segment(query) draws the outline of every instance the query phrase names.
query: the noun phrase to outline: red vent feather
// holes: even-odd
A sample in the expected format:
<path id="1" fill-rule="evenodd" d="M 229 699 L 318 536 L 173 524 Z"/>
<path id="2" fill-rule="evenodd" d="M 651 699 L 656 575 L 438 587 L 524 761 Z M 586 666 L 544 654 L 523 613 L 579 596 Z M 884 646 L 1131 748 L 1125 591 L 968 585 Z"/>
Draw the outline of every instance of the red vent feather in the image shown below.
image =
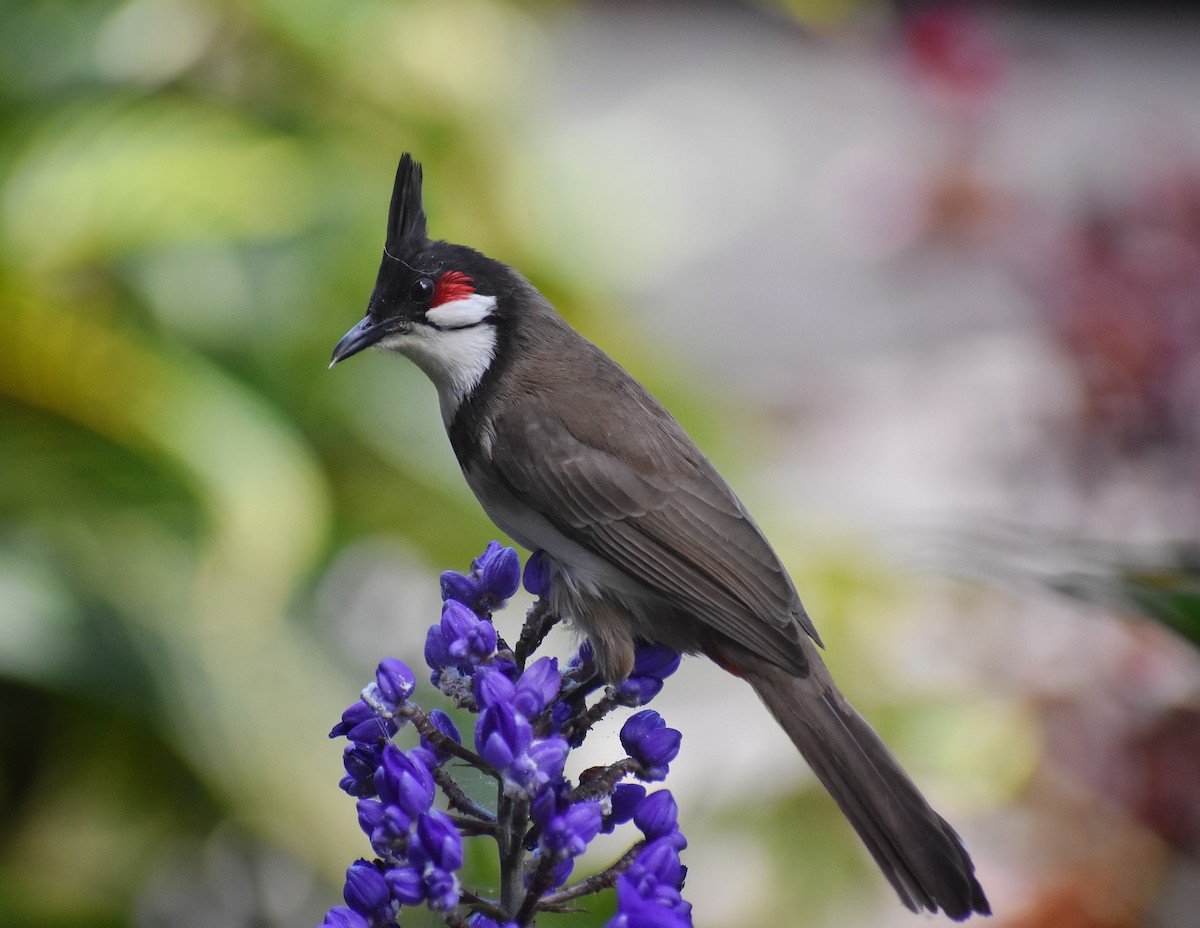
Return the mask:
<path id="1" fill-rule="evenodd" d="M 437 306 L 465 298 L 475 292 L 472 279 L 459 271 L 450 271 L 440 276 L 436 282 L 434 294 L 431 306 Z"/>

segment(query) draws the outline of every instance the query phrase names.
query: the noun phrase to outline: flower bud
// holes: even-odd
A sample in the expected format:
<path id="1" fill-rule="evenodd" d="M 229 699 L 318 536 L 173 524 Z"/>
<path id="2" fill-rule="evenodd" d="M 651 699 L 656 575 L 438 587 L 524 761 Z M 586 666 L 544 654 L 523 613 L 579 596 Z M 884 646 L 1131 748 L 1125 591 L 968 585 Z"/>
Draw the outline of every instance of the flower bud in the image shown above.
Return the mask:
<path id="1" fill-rule="evenodd" d="M 385 804 L 398 807 L 408 815 L 414 817 L 426 811 L 431 807 L 435 793 L 435 785 L 429 769 L 417 759 L 408 755 L 389 743 L 384 748 L 381 768 L 376 772 L 375 783 L 380 798 Z"/>
<path id="2" fill-rule="evenodd" d="M 481 756 L 500 772 L 509 771 L 516 759 L 527 752 L 532 742 L 532 731 L 528 722 L 518 715 L 510 704 L 502 702 L 484 709 L 476 726 L 476 747 Z"/>
<path id="3" fill-rule="evenodd" d="M 594 801 L 578 802 L 571 806 L 562 814 L 551 819 L 544 830 L 541 840 L 541 846 L 544 852 L 552 855 L 561 860 L 572 858 L 582 854 L 588 844 L 599 834 L 602 823 L 602 815 L 599 804 Z"/>
<path id="4" fill-rule="evenodd" d="M 377 914 L 390 900 L 390 892 L 383 876 L 373 864 L 361 859 L 347 869 L 343 893 L 347 906 L 364 917 L 370 918 Z"/>
<path id="5" fill-rule="evenodd" d="M 387 658 L 379 663 L 376 673 L 376 680 L 381 700 L 387 708 L 393 711 L 405 702 L 415 689 L 416 681 L 413 672 L 406 664 L 395 658 Z"/>
<path id="6" fill-rule="evenodd" d="M 425 891 L 428 905 L 430 909 L 436 912 L 443 912 L 451 910 L 458 904 L 461 894 L 461 889 L 455 874 L 437 867 L 431 867 L 426 870 L 424 874 Z"/>
<path id="7" fill-rule="evenodd" d="M 473 579 L 458 572 L 452 571 L 444 571 L 440 577 L 440 585 L 443 602 L 455 601 L 472 608 L 479 598 L 480 593 L 479 584 Z"/>
<path id="8" fill-rule="evenodd" d="M 454 824 L 445 813 L 435 810 L 420 816 L 417 827 L 417 836 L 428 859 L 436 866 L 444 870 L 457 870 L 462 866 L 463 858 L 462 839 Z"/>
<path id="9" fill-rule="evenodd" d="M 538 597 L 543 597 L 549 594 L 549 566 L 547 562 L 547 556 L 544 551 L 539 550 L 533 553 L 526 563 L 523 578 L 524 588 L 531 594 Z"/>
<path id="10" fill-rule="evenodd" d="M 455 601 L 447 601 L 442 608 L 441 629 L 447 652 L 454 663 L 472 665 L 491 655 L 496 646 L 497 638 L 494 626 L 489 622 L 481 619 L 468 607 Z"/>
<path id="11" fill-rule="evenodd" d="M 361 699 L 343 711 L 341 722 L 330 731 L 329 738 L 346 736 L 351 741 L 363 743 L 379 742 L 390 738 L 398 729 L 397 720 L 379 717 L 373 708 Z"/>
<path id="12" fill-rule="evenodd" d="M 686 847 L 686 840 L 678 829 L 678 806 L 669 790 L 661 790 L 645 798 L 639 805 L 633 816 L 634 823 L 643 833 L 649 842 L 664 838 L 677 850 Z"/>
<path id="13" fill-rule="evenodd" d="M 635 860 L 635 866 L 641 868 L 657 882 L 677 889 L 682 881 L 684 872 L 676 848 L 668 841 L 659 839 L 648 844 L 639 852 Z"/>
<path id="14" fill-rule="evenodd" d="M 480 560 L 480 575 L 484 594 L 494 604 L 501 604 L 513 595 L 520 585 L 522 572 L 519 556 L 513 548 L 497 546 L 494 551 L 489 544 L 489 549 Z"/>
<path id="15" fill-rule="evenodd" d="M 534 719 L 558 696 L 561 680 L 557 665 L 557 658 L 543 657 L 528 666 L 517 682 L 513 699 L 516 709 L 528 719 Z"/>
<path id="16" fill-rule="evenodd" d="M 439 709 L 433 709 L 428 716 L 429 720 L 440 733 L 461 746 L 462 741 L 461 736 L 454 722 L 447 713 Z M 427 740 L 422 736 L 420 744 L 422 748 L 429 752 L 438 766 L 445 763 L 451 756 L 449 752 L 439 747 L 433 742 Z"/>
<path id="17" fill-rule="evenodd" d="M 343 762 L 347 775 L 339 782 L 339 786 L 348 794 L 357 798 L 371 798 L 376 792 L 374 781 L 375 772 L 380 762 L 380 753 L 375 745 L 355 743 L 344 748 Z"/>
<path id="18" fill-rule="evenodd" d="M 623 824 L 631 820 L 639 805 L 646 795 L 646 789 L 639 784 L 629 783 L 623 783 L 616 786 L 611 796 L 609 813 L 606 817 L 603 829 L 605 833 L 611 833 L 616 825 Z"/>
<path id="19" fill-rule="evenodd" d="M 661 780 L 666 776 L 669 762 L 678 755 L 682 735 L 678 731 L 667 727 L 659 714 L 652 710 L 644 710 L 630 717 L 623 726 L 620 735 L 621 743 L 630 756 L 642 766 L 648 778 L 652 780 Z"/>
<path id="20" fill-rule="evenodd" d="M 371 799 L 361 799 L 356 805 L 359 825 L 363 832 L 369 837 L 372 833 L 382 822 L 384 813 L 384 807 L 382 803 Z"/>
<path id="21" fill-rule="evenodd" d="M 368 921 L 360 914 L 345 906 L 339 906 L 329 910 L 319 928 L 370 928 Z"/>
<path id="22" fill-rule="evenodd" d="M 502 673 L 490 667 L 480 667 L 476 672 L 473 683 L 473 691 L 478 705 L 484 708 L 502 703 L 508 704 L 513 702 L 515 691 L 514 684 Z"/>
<path id="23" fill-rule="evenodd" d="M 406 866 L 390 869 L 386 872 L 385 877 L 393 899 L 403 905 L 411 906 L 420 904 L 424 899 L 424 882 L 421 873 L 413 867 Z"/>

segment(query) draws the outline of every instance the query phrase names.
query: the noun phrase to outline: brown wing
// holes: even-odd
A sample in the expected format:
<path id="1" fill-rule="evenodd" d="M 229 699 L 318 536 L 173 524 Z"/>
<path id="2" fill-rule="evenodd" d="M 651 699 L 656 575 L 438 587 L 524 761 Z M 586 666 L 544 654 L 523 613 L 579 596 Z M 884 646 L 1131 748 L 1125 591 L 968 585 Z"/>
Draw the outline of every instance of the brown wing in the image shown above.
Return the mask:
<path id="1" fill-rule="evenodd" d="M 570 402 L 553 407 L 536 395 L 524 397 L 494 423 L 493 463 L 514 494 L 553 523 L 560 532 L 661 595 L 669 603 L 767 659 L 800 673 L 806 665 L 799 642 L 802 628 L 819 641 L 786 572 L 741 503 L 673 419 L 638 386 L 638 396 L 619 390 L 600 418 L 582 422 L 565 422 L 559 408 L 582 408 Z M 637 412 L 639 423 L 652 414 L 651 428 L 632 435 L 627 426 L 629 414 Z"/>

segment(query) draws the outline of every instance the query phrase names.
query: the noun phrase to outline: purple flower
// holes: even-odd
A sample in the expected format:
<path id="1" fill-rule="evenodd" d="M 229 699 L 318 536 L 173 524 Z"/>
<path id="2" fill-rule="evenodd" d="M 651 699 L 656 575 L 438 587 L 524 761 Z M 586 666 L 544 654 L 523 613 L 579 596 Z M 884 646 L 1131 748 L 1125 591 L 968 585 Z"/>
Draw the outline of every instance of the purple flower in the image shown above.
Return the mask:
<path id="1" fill-rule="evenodd" d="M 660 693 L 665 683 L 660 679 L 647 676 L 641 677 L 631 677 L 618 684 L 617 693 L 624 705 L 641 706 L 649 702 Z"/>
<path id="2" fill-rule="evenodd" d="M 441 628 L 446 650 L 451 658 L 460 666 L 471 666 L 490 656 L 495 649 L 497 640 L 495 629 L 491 622 L 479 618 L 471 609 L 455 601 L 450 601 L 443 604 Z"/>
<path id="3" fill-rule="evenodd" d="M 544 597 L 548 595 L 549 589 L 549 571 L 548 556 L 540 550 L 533 553 L 527 562 L 524 570 L 523 583 L 525 589 L 531 594 L 538 597 Z"/>
<path id="4" fill-rule="evenodd" d="M 569 748 L 564 740 L 555 736 L 534 743 L 532 729 L 528 721 L 507 702 L 499 702 L 484 709 L 476 726 L 476 747 L 480 755 L 502 774 L 508 787 L 533 794 L 561 774 Z"/>
<path id="5" fill-rule="evenodd" d="M 339 906 L 329 910 L 319 928 L 370 928 L 368 921 L 361 915 L 346 906 Z"/>
<path id="6" fill-rule="evenodd" d="M 620 735 L 621 743 L 630 756 L 642 766 L 646 780 L 662 780 L 666 775 L 670 761 L 676 757 L 680 749 L 681 733 L 665 726 L 665 721 L 654 710 L 643 710 L 630 717 L 623 726 Z"/>
<path id="7" fill-rule="evenodd" d="M 344 749 L 343 762 L 347 775 L 340 780 L 339 785 L 346 793 L 357 798 L 370 798 L 376 794 L 375 773 L 381 761 L 381 753 L 378 745 L 359 743 L 353 743 Z"/>
<path id="8" fill-rule="evenodd" d="M 633 822 L 651 842 L 661 838 L 665 839 L 677 849 L 684 849 L 687 845 L 686 840 L 678 829 L 678 806 L 669 790 L 660 790 L 645 798 L 638 806 L 633 815 Z"/>
<path id="9" fill-rule="evenodd" d="M 608 923 L 607 928 L 672 928 L 691 925 L 691 907 L 679 894 L 686 872 L 680 863 L 677 850 L 668 839 L 659 839 L 648 844 L 640 851 L 631 865 L 618 880 L 618 916 Z"/>
<path id="10" fill-rule="evenodd" d="M 540 843 L 543 852 L 560 860 L 566 860 L 582 854 L 586 847 L 600 832 L 602 823 L 602 815 L 599 803 L 594 801 L 578 802 L 571 806 L 562 814 L 552 817 L 544 828 Z"/>
<path id="11" fill-rule="evenodd" d="M 516 760 L 526 753 L 532 744 L 532 730 L 527 721 L 516 713 L 510 704 L 501 702 L 483 709 L 476 727 L 476 746 L 481 756 L 499 771 L 504 772 L 510 769 Z"/>
<path id="12" fill-rule="evenodd" d="M 480 913 L 476 913 L 468 919 L 468 925 L 472 928 L 518 928 L 517 923 L 511 921 L 503 923 L 499 923 L 492 919 L 485 916 Z"/>
<path id="13" fill-rule="evenodd" d="M 567 665 L 569 670 L 585 670 L 590 671 L 594 670 L 595 659 L 594 656 L 594 648 L 589 638 L 585 639 L 580 645 L 575 655 L 570 658 Z"/>
<path id="14" fill-rule="evenodd" d="M 406 754 L 390 743 L 383 748 L 382 765 L 375 775 L 375 783 L 380 799 L 387 805 L 395 806 L 411 817 L 416 817 L 431 807 L 435 793 L 434 781 L 432 775 L 417 753 L 421 749 L 414 749 Z"/>
<path id="15" fill-rule="evenodd" d="M 622 875 L 617 882 L 618 911 L 616 916 L 607 923 L 606 928 L 691 928 L 690 908 L 685 912 L 678 912 L 675 907 L 653 896 L 643 896 L 628 875 Z"/>
<path id="16" fill-rule="evenodd" d="M 462 838 L 451 820 L 445 813 L 435 810 L 427 813 L 419 819 L 417 827 L 417 837 L 427 860 L 437 867 L 448 871 L 457 870 L 462 866 L 463 858 Z"/>
<path id="17" fill-rule="evenodd" d="M 568 858 L 558 862 L 554 867 L 551 874 L 551 881 L 550 888 L 555 889 L 563 885 L 570 876 L 574 868 L 575 861 L 574 858 Z"/>
<path id="18" fill-rule="evenodd" d="M 554 703 L 551 709 L 550 721 L 552 729 L 557 732 L 562 730 L 571 720 L 583 714 L 587 706 L 581 701 L 559 701 Z"/>
<path id="19" fill-rule="evenodd" d="M 398 860 L 406 854 L 410 841 L 411 817 L 396 805 L 382 806 L 383 811 L 379 821 L 369 834 L 371 846 L 380 857 L 389 860 Z"/>
<path id="20" fill-rule="evenodd" d="M 519 557 L 514 549 L 500 546 L 498 542 L 489 542 L 485 551 L 473 564 L 480 577 L 485 603 L 499 607 L 515 593 L 521 581 L 521 566 Z"/>
<path id="21" fill-rule="evenodd" d="M 618 685 L 618 694 L 629 705 L 644 705 L 656 696 L 662 690 L 664 680 L 678 669 L 681 658 L 679 653 L 665 646 L 641 644 L 636 652 L 634 667 L 629 678 Z"/>
<path id="22" fill-rule="evenodd" d="M 495 609 L 501 608 L 517 589 L 521 578 L 521 568 L 520 559 L 515 550 L 492 540 L 481 555 L 472 561 L 469 576 L 453 571 L 445 571 L 440 578 L 443 602 L 456 602 L 468 608 L 481 617 L 488 615 Z"/>
<path id="23" fill-rule="evenodd" d="M 417 905 L 424 901 L 425 896 L 424 887 L 424 880 L 421 872 L 411 866 L 404 866 L 389 869 L 384 875 L 393 899 L 402 905 Z"/>
<path id="24" fill-rule="evenodd" d="M 605 818 L 603 829 L 604 833 L 612 833 L 616 825 L 624 824 L 632 819 L 639 805 L 646 795 L 646 789 L 639 784 L 629 783 L 623 783 L 616 786 L 611 796 L 611 810 Z"/>
<path id="25" fill-rule="evenodd" d="M 631 676 L 651 676 L 663 679 L 673 674 L 678 668 L 681 662 L 680 653 L 664 645 L 641 643 L 635 653 L 635 662 Z"/>
<path id="26" fill-rule="evenodd" d="M 550 782 L 535 793 L 530 808 L 530 815 L 533 822 L 544 830 L 552 819 L 566 809 L 569 804 L 568 797 L 570 786 L 564 779 L 557 782 Z"/>
<path id="27" fill-rule="evenodd" d="M 456 601 L 473 608 L 480 595 L 480 585 L 472 578 L 455 571 L 444 571 L 440 577 L 440 586 L 443 602 Z"/>
<path id="28" fill-rule="evenodd" d="M 461 736 L 455 724 L 448 714 L 438 708 L 430 712 L 428 716 L 429 720 L 440 733 L 461 746 L 462 741 Z M 438 766 L 445 763 L 451 756 L 448 752 L 422 737 L 419 745 L 432 756 Z"/>
<path id="29" fill-rule="evenodd" d="M 435 624 L 428 628 L 424 650 L 424 657 L 427 665 L 433 670 L 432 681 L 436 687 L 442 669 L 453 665 L 453 661 L 449 653 L 447 640 L 440 624 Z"/>
<path id="30" fill-rule="evenodd" d="M 370 799 L 361 799 L 357 804 L 358 820 L 360 827 L 369 838 L 374 831 L 383 821 L 385 807 L 380 802 Z"/>
<path id="31" fill-rule="evenodd" d="M 678 829 L 678 807 L 667 789 L 648 796 L 644 787 L 631 782 L 608 787 L 608 796 L 571 802 L 574 784 L 562 775 L 571 740 L 581 742 L 591 724 L 578 724 L 574 717 L 589 712 L 589 695 L 601 687 L 591 644 L 585 641 L 562 673 L 555 658 L 534 659 L 520 674 L 510 652 L 496 653 L 498 638 L 489 616 L 492 608 L 514 594 L 521 580 L 521 563 L 514 550 L 492 541 L 465 574 L 448 571 L 441 576 L 443 603 L 440 619 L 428 631 L 424 653 L 434 681 L 461 708 L 478 712 L 474 734 L 475 751 L 501 776 L 505 796 L 521 800 L 509 807 L 519 816 L 514 834 L 526 836 L 523 874 L 509 874 L 531 887 L 536 873 L 544 874 L 543 893 L 565 885 L 577 860 L 599 833 L 632 820 L 645 836 L 645 844 L 618 881 L 618 911 L 609 928 L 682 928 L 691 924 L 690 907 L 679 894 L 686 872 L 678 856 L 686 842 Z M 438 769 L 453 755 L 444 746 L 463 742 L 452 717 L 437 709 L 427 714 L 434 730 L 415 747 L 402 752 L 390 739 L 407 718 L 416 681 L 411 669 L 398 659 L 384 659 L 358 702 L 347 709 L 330 737 L 348 737 L 341 788 L 355 796 L 358 821 L 378 859 L 358 861 L 347 870 L 344 893 L 347 905 L 330 910 L 321 928 L 378 928 L 395 922 L 402 907 L 424 904 L 435 913 L 453 912 L 465 894 L 459 880 L 465 842 L 454 817 L 433 807 L 439 782 L 453 795 L 457 768 Z M 627 720 L 619 735 L 642 780 L 661 780 L 679 751 L 680 735 L 655 712 L 641 711 Z M 679 655 L 669 649 L 641 644 L 636 651 L 632 675 L 617 691 L 619 702 L 640 705 L 653 696 L 679 664 Z M 538 552 L 527 563 L 523 582 L 537 596 L 548 594 L 552 561 Z M 516 928 L 476 913 L 466 921 L 473 928 Z M 484 821 L 495 813 L 474 809 Z M 565 680 L 571 696 L 561 700 Z"/>
<path id="32" fill-rule="evenodd" d="M 500 703 L 512 703 L 515 695 L 516 689 L 512 681 L 499 670 L 484 666 L 477 670 L 473 680 L 473 691 L 478 705 L 483 709 Z"/>
<path id="33" fill-rule="evenodd" d="M 618 694 L 627 704 L 643 705 L 655 697 L 662 689 L 664 679 L 676 671 L 680 663 L 680 654 L 665 646 L 641 644 L 636 653 L 634 667 L 629 678 L 618 685 Z"/>
<path id="34" fill-rule="evenodd" d="M 390 900 L 390 892 L 383 876 L 375 866 L 365 860 L 359 859 L 347 869 L 343 893 L 346 903 L 352 910 L 369 919 L 378 914 Z"/>
<path id="35" fill-rule="evenodd" d="M 528 751 L 525 762 L 514 766 L 512 773 L 513 780 L 528 791 L 533 792 L 552 780 L 561 776 L 569 747 L 563 739 L 556 737 L 550 737 L 534 744 Z"/>
<path id="36" fill-rule="evenodd" d="M 669 839 L 658 839 L 645 845 L 635 859 L 628 872 L 635 878 L 640 875 L 652 879 L 655 883 L 665 885 L 677 890 L 682 884 L 684 873 L 676 848 Z"/>
<path id="37" fill-rule="evenodd" d="M 457 905 L 461 894 L 461 888 L 455 873 L 436 867 L 429 867 L 424 874 L 424 884 L 427 903 L 430 909 L 436 911 L 448 911 Z"/>
<path id="38" fill-rule="evenodd" d="M 399 726 L 396 720 L 380 717 L 370 705 L 361 699 L 343 711 L 341 722 L 330 731 L 329 737 L 334 738 L 344 736 L 353 742 L 369 743 L 383 741 L 395 734 Z"/>
<path id="39" fill-rule="evenodd" d="M 407 665 L 395 658 L 387 658 L 379 663 L 376 673 L 376 684 L 380 701 L 385 708 L 394 713 L 405 702 L 415 689 L 416 681 L 413 672 Z"/>
<path id="40" fill-rule="evenodd" d="M 528 719 L 534 719 L 558 696 L 561 683 L 556 658 L 543 657 L 529 665 L 516 683 L 513 701 L 515 708 Z"/>

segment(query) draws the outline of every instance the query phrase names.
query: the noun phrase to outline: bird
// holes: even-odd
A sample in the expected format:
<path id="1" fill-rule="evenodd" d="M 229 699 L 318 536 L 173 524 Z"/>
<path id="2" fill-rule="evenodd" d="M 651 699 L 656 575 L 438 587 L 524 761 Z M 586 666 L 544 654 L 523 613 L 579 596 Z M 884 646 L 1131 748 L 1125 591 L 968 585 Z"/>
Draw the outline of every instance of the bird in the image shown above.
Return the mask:
<path id="1" fill-rule="evenodd" d="M 664 645 L 682 653 L 704 655 L 751 686 L 834 799 L 901 900 L 912 912 L 941 912 L 956 922 L 991 910 L 972 860 L 956 830 L 935 812 L 872 728 L 841 694 L 820 656 L 821 640 L 783 564 L 742 502 L 668 410 L 614 360 L 572 328 L 541 293 L 515 269 L 464 245 L 429 238 L 422 199 L 423 167 L 407 153 L 400 158 L 391 199 L 382 261 L 365 316 L 336 343 L 330 367 L 370 347 L 406 356 L 423 371 L 436 388 L 441 416 L 464 477 L 485 512 L 510 539 L 545 558 L 550 606 L 590 638 L 599 674 L 613 685 L 630 676 L 638 643 Z"/>

